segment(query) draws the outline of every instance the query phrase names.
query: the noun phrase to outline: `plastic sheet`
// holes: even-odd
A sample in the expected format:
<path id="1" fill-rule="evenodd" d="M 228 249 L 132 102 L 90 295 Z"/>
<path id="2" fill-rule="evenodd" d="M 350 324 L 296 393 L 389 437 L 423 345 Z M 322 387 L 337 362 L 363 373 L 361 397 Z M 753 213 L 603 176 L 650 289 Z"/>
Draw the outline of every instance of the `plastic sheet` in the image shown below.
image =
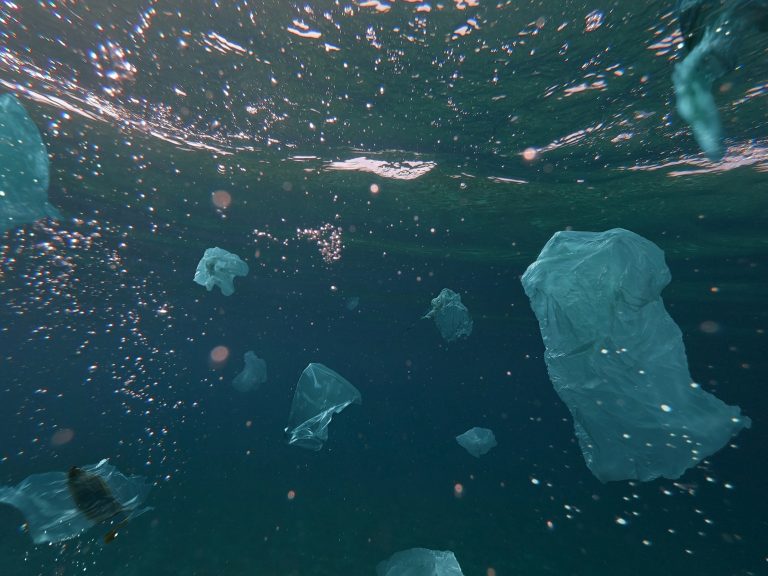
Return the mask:
<path id="1" fill-rule="evenodd" d="M 11 94 L 0 95 L 0 233 L 26 223 L 34 222 L 44 217 L 61 218 L 60 213 L 48 201 L 47 193 L 49 185 L 49 162 L 47 150 L 42 140 L 39 130 L 17 98 Z"/>
<path id="2" fill-rule="evenodd" d="M 422 318 L 427 319 L 433 319 L 441 335 L 448 343 L 470 335 L 473 328 L 473 322 L 466 307 L 461 301 L 460 295 L 445 287 L 431 302 L 431 310 Z"/>
<path id="3" fill-rule="evenodd" d="M 497 442 L 494 434 L 490 429 L 478 427 L 474 427 L 464 433 L 456 437 L 456 441 L 469 453 L 477 458 L 487 453 L 493 448 L 497 446 Z"/>
<path id="4" fill-rule="evenodd" d="M 553 386 L 573 415 L 576 434 L 588 467 L 600 481 L 632 479 L 647 481 L 658 477 L 679 478 L 688 468 L 717 451 L 750 422 L 735 405 L 730 407 L 692 382 L 680 330 L 666 311 L 660 293 L 671 279 L 662 251 L 650 241 L 627 230 L 615 229 L 604 232 L 557 232 L 522 277 L 523 286 L 538 320 L 545 345 L 545 360 Z"/>
<path id="5" fill-rule="evenodd" d="M 682 62 L 675 67 L 673 78 L 678 112 L 691 127 L 697 142 L 706 155 L 713 161 L 720 160 L 724 154 L 723 133 L 720 117 L 712 90 L 713 84 L 736 67 L 739 47 L 744 37 L 752 30 L 768 31 L 768 0 L 678 0 L 677 9 L 681 31 L 688 53 Z"/>
<path id="6" fill-rule="evenodd" d="M 463 576 L 461 568 L 453 552 L 449 551 L 438 551 L 421 548 L 414 548 L 395 553 L 391 558 L 378 564 L 376 570 L 377 576 Z"/>
<path id="7" fill-rule="evenodd" d="M 338 413 L 351 404 L 361 404 L 361 393 L 349 382 L 334 371 L 319 363 L 310 363 L 299 378 L 290 412 L 286 432 L 288 443 L 316 451 L 320 450 L 328 437 L 328 427 L 334 414 Z"/>
<path id="8" fill-rule="evenodd" d="M 234 294 L 234 276 L 245 277 L 249 271 L 248 265 L 236 255 L 220 248 L 214 247 L 206 250 L 197 267 L 194 277 L 194 282 L 205 287 L 210 292 L 215 285 L 219 287 L 223 295 L 228 296 Z"/>
<path id="9" fill-rule="evenodd" d="M 252 351 L 247 351 L 244 356 L 245 368 L 233 379 L 232 384 L 235 389 L 241 392 L 247 392 L 258 389 L 267 379 L 267 368 L 265 360 L 258 358 L 256 354 Z"/>
<path id="10" fill-rule="evenodd" d="M 109 502 L 96 502 L 92 497 L 89 504 L 87 496 L 81 503 L 74 500 L 67 472 L 53 472 L 31 475 L 16 486 L 0 487 L 0 503 L 6 503 L 20 510 L 26 520 L 29 532 L 36 544 L 59 542 L 73 538 L 95 525 L 113 518 L 122 521 L 133 518 L 149 509 L 141 507 L 149 492 L 150 486 L 142 476 L 125 476 L 103 459 L 98 464 L 83 466 L 81 470 L 98 476 L 107 486 L 111 496 L 121 506 L 119 511 Z"/>

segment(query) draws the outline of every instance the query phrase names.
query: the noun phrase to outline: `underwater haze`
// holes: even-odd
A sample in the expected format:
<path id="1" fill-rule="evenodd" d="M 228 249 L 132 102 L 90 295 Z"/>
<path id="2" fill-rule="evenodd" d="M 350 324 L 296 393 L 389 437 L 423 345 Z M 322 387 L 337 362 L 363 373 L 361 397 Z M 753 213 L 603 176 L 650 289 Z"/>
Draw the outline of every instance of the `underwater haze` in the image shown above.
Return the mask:
<path id="1" fill-rule="evenodd" d="M 766 436 L 768 357 L 768 35 L 750 27 L 738 47 L 738 66 L 712 84 L 722 129 L 722 158 L 709 158 L 676 108 L 673 70 L 687 55 L 673 1 L 517 0 L 1 0 L 0 5 L 0 94 L 15 95 L 39 130 L 50 159 L 49 209 L 36 221 L 0 228 L 0 486 L 16 486 L 30 476 L 108 463 L 153 485 L 140 515 L 131 516 L 108 545 L 103 537 L 120 515 L 62 542 L 34 544 L 29 519 L 16 507 L 0 504 L 0 576 L 373 576 L 378 564 L 409 548 L 451 551 L 465 576 L 768 575 L 768 518 Z M 599 231 L 629 229 L 662 249 L 672 280 L 662 292 L 664 307 L 681 332 L 690 375 L 702 390 L 741 410 L 752 421 L 717 452 L 686 463 L 681 477 L 600 482 L 585 461 L 571 414 L 548 376 L 542 332 L 520 281 L 556 231 Z M 289 445 L 286 428 L 309 364 L 326 366 L 344 385 L 317 407 L 318 439 Z M 207 249 L 231 252 L 233 292 L 192 280 Z M 461 335 L 452 338 L 430 306 L 445 287 L 459 295 Z M 491 429 L 497 445 L 476 459 L 455 438 L 475 427 Z M 4 173 L 27 177 L 3 155 Z"/>

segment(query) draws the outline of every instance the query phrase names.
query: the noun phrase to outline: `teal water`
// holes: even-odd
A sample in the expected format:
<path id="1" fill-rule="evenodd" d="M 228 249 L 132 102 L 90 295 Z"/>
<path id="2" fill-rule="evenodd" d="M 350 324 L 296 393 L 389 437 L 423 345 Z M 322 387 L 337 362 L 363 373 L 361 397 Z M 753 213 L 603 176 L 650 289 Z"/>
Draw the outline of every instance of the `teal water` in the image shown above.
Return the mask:
<path id="1" fill-rule="evenodd" d="M 503 2 L 380 3 L 379 8 L 351 2 L 22 2 L 0 5 L 0 88 L 18 96 L 40 128 L 51 157 L 50 200 L 65 216 L 4 233 L 0 252 L 0 484 L 16 484 L 29 475 L 108 459 L 122 470 L 150 478 L 152 511 L 132 521 L 113 544 L 103 546 L 99 528 L 60 545 L 33 545 L 19 511 L 0 505 L 0 575 L 374 575 L 376 564 L 402 549 L 420 547 L 454 551 L 465 575 L 562 574 L 765 574 L 768 568 L 763 417 L 768 409 L 765 382 L 767 176 L 764 38 L 754 38 L 742 54 L 744 62 L 718 90 L 729 150 L 723 163 L 707 162 L 674 110 L 670 73 L 680 54 L 672 6 L 665 3 Z M 518 278 L 556 230 L 600 230 L 630 228 L 664 249 L 673 280 L 662 296 L 683 333 L 692 375 L 707 389 L 753 418 L 753 427 L 677 481 L 599 483 L 586 468 L 566 409 L 547 378 L 541 335 Z M 325 448 L 317 454 L 283 443 L 294 384 L 308 362 L 323 362 L 359 388 L 364 402 L 335 416 Z M 241 255 L 252 269 L 228 299 L 191 282 L 203 250 L 216 245 Z M 471 338 L 447 346 L 431 323 L 419 320 L 443 286 L 460 292 L 475 321 Z M 267 360 L 270 380 L 257 392 L 239 395 L 230 385 L 248 349 Z M 469 457 L 453 438 L 474 425 L 493 429 L 500 445 L 480 460 Z M 296 230 L 342 235 L 325 253 Z M 230 349 L 228 362 L 213 367 L 209 354 L 218 345 Z M 216 207 L 213 192 L 227 191 L 229 207 Z M 62 428 L 74 434 L 61 444 Z"/>

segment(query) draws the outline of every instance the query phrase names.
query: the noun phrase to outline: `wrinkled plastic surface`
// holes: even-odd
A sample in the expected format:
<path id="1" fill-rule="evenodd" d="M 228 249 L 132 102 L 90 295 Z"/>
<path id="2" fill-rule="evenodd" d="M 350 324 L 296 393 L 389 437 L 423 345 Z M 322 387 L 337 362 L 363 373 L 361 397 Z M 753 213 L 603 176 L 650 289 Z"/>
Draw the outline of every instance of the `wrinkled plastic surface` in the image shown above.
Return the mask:
<path id="1" fill-rule="evenodd" d="M 267 379 L 267 368 L 265 360 L 258 358 L 256 354 L 252 351 L 247 351 L 244 356 L 245 368 L 233 379 L 232 384 L 234 388 L 241 392 L 247 392 L 258 389 Z"/>
<path id="2" fill-rule="evenodd" d="M 705 154 L 713 161 L 720 160 L 724 153 L 723 132 L 719 113 L 712 89 L 714 83 L 736 67 L 739 45 L 747 34 L 752 30 L 768 31 L 768 0 L 678 0 L 677 9 L 681 31 L 688 53 L 682 62 L 675 67 L 673 78 L 678 112 L 690 126 L 697 142 Z"/>
<path id="3" fill-rule="evenodd" d="M 452 342 L 460 338 L 469 336 L 473 328 L 473 322 L 466 307 L 462 302 L 460 295 L 445 287 L 431 302 L 431 310 L 422 318 L 433 319 L 443 339 L 448 342 Z"/>
<path id="4" fill-rule="evenodd" d="M 319 363 L 310 363 L 299 378 L 290 411 L 288 425 L 286 429 L 288 443 L 316 451 L 320 450 L 328 437 L 328 427 L 334 414 L 338 413 L 351 404 L 361 404 L 361 394 L 350 382 L 334 371 Z"/>
<path id="5" fill-rule="evenodd" d="M 478 458 L 488 452 L 493 448 L 497 446 L 497 442 L 494 434 L 490 429 L 478 427 L 474 427 L 464 433 L 456 437 L 456 442 L 472 455 Z"/>
<path id="6" fill-rule="evenodd" d="M 735 406 L 729 406 L 691 382 L 681 332 L 664 307 L 660 294 L 671 278 L 661 250 L 650 241 L 627 230 L 615 229 L 604 232 L 557 232 L 521 279 L 540 326 L 545 346 L 545 360 L 553 386 L 572 414 L 576 434 L 588 467 L 600 481 L 634 479 L 646 481 L 659 477 L 676 479 L 689 468 L 718 450 L 751 421 Z"/>
<path id="7" fill-rule="evenodd" d="M 5 94 L 0 97 L 0 233 L 26 223 L 34 222 L 44 217 L 61 218 L 60 212 L 48 202 L 47 192 L 49 185 L 49 163 L 48 154 L 38 129 L 20 102 L 11 94 Z"/>
<path id="8" fill-rule="evenodd" d="M 83 513 L 78 510 L 68 488 L 66 472 L 51 472 L 31 475 L 16 486 L 0 487 L 0 503 L 8 504 L 20 510 L 26 520 L 30 534 L 35 544 L 59 542 L 73 538 L 94 525 Z M 83 470 L 98 475 L 105 481 L 113 496 L 123 507 L 130 519 L 148 510 L 141 507 L 152 486 L 141 476 L 125 476 L 106 460 L 102 460 L 98 464 L 83 466 Z"/>
<path id="9" fill-rule="evenodd" d="M 421 548 L 414 548 L 395 553 L 391 558 L 378 564 L 376 570 L 377 576 L 463 576 L 460 565 L 452 551 L 438 551 Z"/>
<path id="10" fill-rule="evenodd" d="M 219 287 L 223 295 L 228 296 L 234 294 L 234 276 L 247 276 L 249 269 L 248 265 L 236 255 L 220 248 L 214 247 L 206 250 L 197 267 L 193 281 L 211 291 L 215 285 Z"/>

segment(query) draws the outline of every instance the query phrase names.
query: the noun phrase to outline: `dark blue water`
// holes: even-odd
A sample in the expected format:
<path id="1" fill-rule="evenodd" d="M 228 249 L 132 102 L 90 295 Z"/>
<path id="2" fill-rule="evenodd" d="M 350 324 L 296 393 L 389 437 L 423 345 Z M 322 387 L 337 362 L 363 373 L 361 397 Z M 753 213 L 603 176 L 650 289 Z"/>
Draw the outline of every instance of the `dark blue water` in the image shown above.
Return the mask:
<path id="1" fill-rule="evenodd" d="M 154 509 L 130 522 L 115 542 L 105 547 L 99 527 L 65 543 L 35 546 L 23 529 L 23 515 L 0 505 L 0 575 L 198 576 L 374 574 L 376 564 L 402 549 L 421 547 L 454 551 L 465 575 L 562 574 L 644 574 L 758 575 L 768 572 L 763 415 L 766 411 L 766 220 L 765 97 L 759 89 L 768 73 L 759 38 L 721 96 L 730 154 L 720 165 L 706 162 L 673 110 L 670 82 L 676 28 L 670 5 L 559 3 L 536 5 L 453 3 L 416 13 L 416 4 L 395 2 L 389 11 L 331 3 L 228 3 L 4 3 L 0 81 L 26 105 L 51 154 L 50 199 L 66 216 L 6 232 L 0 246 L 0 484 L 16 484 L 29 475 L 108 459 L 123 472 L 145 476 L 155 484 L 147 502 Z M 619 226 L 634 230 L 663 248 L 674 279 L 662 296 L 683 333 L 692 375 L 703 387 L 751 417 L 754 426 L 678 480 L 600 483 L 585 466 L 569 414 L 548 381 L 539 329 L 519 279 L 553 233 L 562 229 L 601 230 Z M 324 449 L 316 453 L 285 444 L 284 433 L 296 381 L 309 362 L 322 362 L 359 388 L 363 400 L 334 417 Z M 239 254 L 251 267 L 230 298 L 191 282 L 202 252 L 213 245 Z M 460 292 L 475 322 L 470 338 L 447 345 L 423 314 L 444 286 Z M 270 379 L 258 391 L 241 395 L 230 385 L 249 349 L 266 360 Z M 499 446 L 479 460 L 469 456 L 454 439 L 473 425 L 494 429 Z M 340 259 L 331 262 L 296 230 L 328 226 L 342 231 Z M 128 52 L 109 56 L 118 77 L 108 77 L 87 54 L 110 41 Z M 323 36 L 306 39 L 286 30 L 296 18 Z M 341 172 L 332 163 L 361 157 L 373 162 Z M 214 347 L 227 346 L 229 359 L 217 366 L 209 358 Z M 231 194 L 226 209 L 211 202 L 217 189 Z M 587 15 L 600 11 L 601 25 L 587 32 Z M 428 163 L 425 173 L 413 176 L 416 163 Z M 398 164 L 398 175 L 374 163 Z M 585 82 L 590 89 L 564 92 Z"/>

